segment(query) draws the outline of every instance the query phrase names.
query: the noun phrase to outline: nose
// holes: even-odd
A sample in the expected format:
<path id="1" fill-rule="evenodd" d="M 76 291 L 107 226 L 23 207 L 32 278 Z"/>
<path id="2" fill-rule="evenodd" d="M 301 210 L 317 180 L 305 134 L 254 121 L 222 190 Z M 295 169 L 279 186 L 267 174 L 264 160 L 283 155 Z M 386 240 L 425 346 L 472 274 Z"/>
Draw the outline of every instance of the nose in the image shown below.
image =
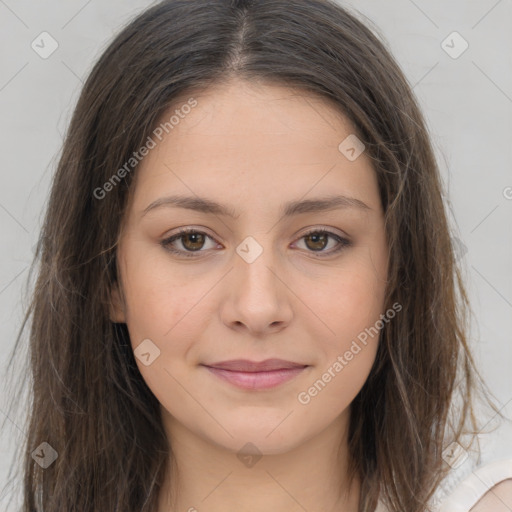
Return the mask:
<path id="1" fill-rule="evenodd" d="M 234 267 L 227 277 L 225 298 L 221 308 L 221 320 L 230 328 L 241 332 L 246 331 L 253 336 L 260 336 L 281 331 L 289 324 L 293 316 L 293 312 L 290 299 L 293 294 L 286 282 L 286 276 L 276 266 L 270 250 L 265 249 L 254 261 L 248 262 L 237 254 L 234 259 Z"/>

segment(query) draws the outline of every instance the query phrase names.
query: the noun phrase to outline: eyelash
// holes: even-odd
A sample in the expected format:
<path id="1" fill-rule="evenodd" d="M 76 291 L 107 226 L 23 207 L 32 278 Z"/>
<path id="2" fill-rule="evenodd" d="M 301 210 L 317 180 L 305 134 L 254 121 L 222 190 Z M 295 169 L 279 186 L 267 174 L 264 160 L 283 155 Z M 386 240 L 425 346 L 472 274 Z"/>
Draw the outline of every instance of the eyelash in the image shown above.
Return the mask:
<path id="1" fill-rule="evenodd" d="M 213 240 L 213 237 L 199 230 L 191 228 L 182 228 L 179 232 L 160 242 L 160 243 L 166 251 L 188 258 L 195 258 L 197 253 L 206 252 L 202 250 L 194 251 L 184 251 L 175 249 L 171 247 L 171 244 L 185 235 L 191 233 L 204 235 Z M 312 234 L 325 234 L 335 239 L 339 243 L 338 247 L 327 252 L 323 251 L 308 251 L 316 254 L 321 254 L 325 253 L 325 256 L 318 256 L 321 258 L 330 256 L 338 253 L 344 249 L 352 245 L 351 241 L 325 229 L 312 229 L 301 236 L 301 239 Z"/>

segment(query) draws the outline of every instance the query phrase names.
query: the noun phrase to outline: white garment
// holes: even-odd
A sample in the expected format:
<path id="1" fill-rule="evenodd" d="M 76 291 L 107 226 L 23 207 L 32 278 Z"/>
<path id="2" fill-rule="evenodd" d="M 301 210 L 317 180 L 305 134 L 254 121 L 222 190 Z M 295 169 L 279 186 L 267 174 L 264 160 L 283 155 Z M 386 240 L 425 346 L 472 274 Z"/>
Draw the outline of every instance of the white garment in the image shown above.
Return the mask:
<path id="1" fill-rule="evenodd" d="M 477 465 L 474 456 L 467 455 L 463 462 L 452 470 L 436 492 L 429 506 L 432 512 L 469 512 L 486 493 L 493 487 L 504 480 L 512 479 L 512 424 L 506 421 L 501 427 L 499 432 L 495 431 L 488 434 L 480 434 L 479 437 L 482 449 L 482 462 Z M 380 500 L 375 512 L 390 512 Z M 500 453 L 499 458 L 488 455 L 493 453 Z"/>
<path id="2" fill-rule="evenodd" d="M 512 459 L 503 459 L 505 460 L 496 461 L 478 468 L 465 479 L 457 487 L 448 498 L 442 502 L 439 512 L 469 512 L 484 495 L 495 485 L 507 479 L 512 479 Z"/>

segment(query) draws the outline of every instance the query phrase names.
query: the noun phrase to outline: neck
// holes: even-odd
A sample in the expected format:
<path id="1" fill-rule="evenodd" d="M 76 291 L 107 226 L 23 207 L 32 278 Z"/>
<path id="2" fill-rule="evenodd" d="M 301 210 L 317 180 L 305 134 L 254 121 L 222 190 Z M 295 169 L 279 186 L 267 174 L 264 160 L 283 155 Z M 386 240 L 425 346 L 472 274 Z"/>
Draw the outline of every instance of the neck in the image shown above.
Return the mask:
<path id="1" fill-rule="evenodd" d="M 339 435 L 347 432 L 349 412 L 345 412 L 328 426 L 326 430 L 294 447 L 275 453 L 256 455 L 237 453 L 211 442 L 203 436 L 193 433 L 163 410 L 167 431 L 170 435 L 173 459 L 169 462 L 167 480 L 160 493 L 158 512 L 193 512 L 204 510 L 211 512 L 224 512 L 228 510 L 259 512 L 303 512 L 307 510 L 321 510 L 327 512 L 358 512 L 360 481 L 356 478 L 349 488 L 347 478 L 348 446 L 345 435 Z"/>

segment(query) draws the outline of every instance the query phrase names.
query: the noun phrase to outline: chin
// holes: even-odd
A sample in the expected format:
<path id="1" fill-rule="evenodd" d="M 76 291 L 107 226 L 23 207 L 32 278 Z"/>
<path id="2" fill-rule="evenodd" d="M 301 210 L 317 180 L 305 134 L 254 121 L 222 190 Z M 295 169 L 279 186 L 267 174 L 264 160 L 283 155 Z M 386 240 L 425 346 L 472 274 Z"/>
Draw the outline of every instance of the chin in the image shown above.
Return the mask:
<path id="1" fill-rule="evenodd" d="M 307 433 L 304 429 L 304 425 L 295 425 L 291 420 L 291 416 L 283 421 L 284 415 L 276 422 L 273 416 L 266 421 L 260 417 L 258 422 L 249 421 L 247 416 L 242 420 L 236 423 L 225 423 L 225 427 L 233 437 L 226 435 L 215 436 L 213 439 L 210 433 L 208 437 L 210 441 L 222 448 L 231 451 L 237 455 L 244 452 L 244 450 L 253 451 L 262 455 L 277 455 L 286 453 L 295 448 L 307 439 Z"/>

